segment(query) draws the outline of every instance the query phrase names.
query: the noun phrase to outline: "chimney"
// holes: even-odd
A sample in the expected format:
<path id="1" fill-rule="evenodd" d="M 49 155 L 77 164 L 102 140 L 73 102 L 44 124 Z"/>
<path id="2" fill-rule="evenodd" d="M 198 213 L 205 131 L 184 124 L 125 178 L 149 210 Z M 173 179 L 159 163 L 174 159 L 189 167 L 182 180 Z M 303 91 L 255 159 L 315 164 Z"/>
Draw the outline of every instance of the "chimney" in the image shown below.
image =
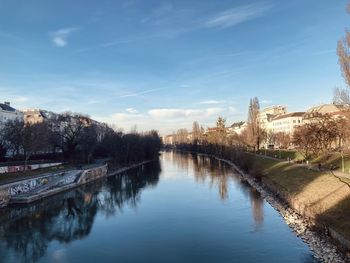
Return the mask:
<path id="1" fill-rule="evenodd" d="M 5 105 L 10 106 L 10 102 L 4 102 Z"/>

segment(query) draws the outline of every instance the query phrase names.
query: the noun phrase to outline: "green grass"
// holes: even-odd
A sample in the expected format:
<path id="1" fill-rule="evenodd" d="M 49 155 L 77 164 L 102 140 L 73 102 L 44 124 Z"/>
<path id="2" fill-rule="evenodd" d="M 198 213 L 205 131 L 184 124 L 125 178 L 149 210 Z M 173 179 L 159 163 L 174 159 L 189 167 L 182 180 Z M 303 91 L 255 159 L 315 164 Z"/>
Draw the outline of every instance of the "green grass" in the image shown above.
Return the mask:
<path id="1" fill-rule="evenodd" d="M 262 176 L 267 177 L 279 185 L 290 194 L 293 194 L 297 192 L 311 181 L 318 177 L 319 173 L 312 170 L 309 170 L 303 167 L 299 167 L 295 165 L 282 162 L 281 161 L 264 158 L 264 156 L 256 156 L 254 165 L 257 170 L 261 172 Z"/>
<path id="2" fill-rule="evenodd" d="M 329 154 L 325 154 L 311 160 L 311 163 L 316 164 L 321 163 L 322 165 L 323 166 L 329 168 L 332 166 L 334 167 L 335 166 L 337 171 L 342 171 L 342 162 L 341 153 L 333 153 Z M 344 167 L 345 173 L 350 173 L 350 154 L 344 154 Z"/>
<path id="3" fill-rule="evenodd" d="M 280 159 L 286 160 L 289 158 L 296 161 L 298 160 L 302 160 L 304 159 L 303 155 L 299 152 L 294 150 L 275 150 L 267 149 L 265 150 L 259 150 L 259 154 L 268 156 Z"/>
<path id="4" fill-rule="evenodd" d="M 320 163 L 324 168 L 328 168 L 335 167 L 337 171 L 342 171 L 342 161 L 341 154 L 337 152 L 336 153 L 332 153 L 319 156 L 314 158 L 310 160 L 310 163 L 314 165 L 318 165 Z M 276 158 L 284 161 L 288 159 L 296 161 L 304 160 L 304 156 L 299 152 L 294 150 L 273 150 L 267 149 L 269 150 L 262 150 L 258 151 L 258 154 Z M 350 154 L 346 153 L 345 155 L 344 153 L 344 172 L 350 174 Z"/>
<path id="5" fill-rule="evenodd" d="M 279 190 L 294 198 L 297 203 L 296 207 L 304 207 L 307 211 L 307 215 L 315 218 L 316 221 L 323 225 L 331 226 L 350 241 L 350 221 L 347 219 L 350 218 L 350 189 L 347 184 L 350 180 L 343 178 L 343 182 L 326 171 L 321 172 L 308 169 L 300 166 L 265 158 L 262 156 L 255 156 L 250 154 L 250 158 L 254 158 L 254 169 L 260 172 L 261 176 L 269 179 L 277 186 Z M 339 163 L 339 155 L 335 154 L 327 159 L 326 157 L 320 157 L 314 162 L 323 161 L 330 163 Z M 345 164 L 349 165 L 349 158 Z"/>

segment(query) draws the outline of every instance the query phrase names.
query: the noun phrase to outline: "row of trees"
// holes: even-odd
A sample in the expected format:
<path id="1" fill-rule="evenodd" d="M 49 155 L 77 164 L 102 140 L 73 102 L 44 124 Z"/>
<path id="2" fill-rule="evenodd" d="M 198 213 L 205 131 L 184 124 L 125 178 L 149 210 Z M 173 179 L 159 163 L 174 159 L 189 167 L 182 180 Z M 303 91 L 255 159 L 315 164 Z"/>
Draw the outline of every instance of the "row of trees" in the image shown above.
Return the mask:
<path id="1" fill-rule="evenodd" d="M 160 137 L 156 131 L 141 133 L 134 132 L 130 134 L 125 134 L 121 131 L 116 131 L 107 125 L 96 122 L 92 120 L 88 117 L 80 114 L 64 113 L 40 123 L 25 123 L 21 120 L 8 121 L 0 127 L 0 159 L 4 160 L 6 155 L 12 156 L 18 160 L 25 160 L 25 165 L 31 157 L 38 154 L 45 155 L 53 154 L 60 155 L 67 161 L 74 162 L 85 162 L 90 163 L 94 157 L 110 157 L 122 164 L 131 163 L 147 159 L 153 159 L 158 155 L 161 145 Z"/>
<path id="2" fill-rule="evenodd" d="M 265 131 L 261 126 L 259 114 L 260 110 L 258 98 L 254 97 L 250 102 L 248 112 L 248 119 L 246 127 L 240 134 L 230 132 L 226 125 L 225 119 L 218 117 L 215 128 L 210 128 L 205 132 L 203 127 L 196 122 L 193 123 L 192 133 L 184 129 L 180 129 L 174 135 L 174 143 L 182 148 L 186 144 L 191 144 L 193 149 L 199 146 L 197 145 L 206 146 L 215 149 L 220 152 L 221 147 L 231 147 L 247 150 L 251 150 L 255 151 L 260 149 L 263 142 L 266 148 L 269 145 L 274 145 L 284 149 L 292 148 L 301 151 L 306 159 L 323 154 L 327 154 L 333 151 L 343 152 L 345 148 L 348 148 L 350 140 L 350 117 L 349 108 L 342 104 L 342 111 L 338 112 L 337 117 L 329 114 L 315 114 L 306 118 L 303 124 L 296 127 L 293 134 L 289 134 L 281 132 L 274 133 Z"/>

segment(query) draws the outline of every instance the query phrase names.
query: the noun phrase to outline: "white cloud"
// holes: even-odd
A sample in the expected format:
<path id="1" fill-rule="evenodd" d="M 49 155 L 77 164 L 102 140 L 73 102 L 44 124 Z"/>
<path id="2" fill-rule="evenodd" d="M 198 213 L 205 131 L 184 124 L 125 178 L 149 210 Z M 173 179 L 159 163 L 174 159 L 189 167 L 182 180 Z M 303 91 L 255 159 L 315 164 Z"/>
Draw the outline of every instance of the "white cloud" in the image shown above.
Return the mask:
<path id="1" fill-rule="evenodd" d="M 209 108 L 205 110 L 206 115 L 209 116 L 216 116 L 221 113 L 225 111 L 224 110 L 223 108 Z"/>
<path id="2" fill-rule="evenodd" d="M 155 118 L 165 119 L 172 118 L 194 118 L 194 117 L 198 118 L 209 117 L 220 113 L 225 109 L 219 108 L 210 108 L 206 109 L 153 109 L 148 111 L 149 115 Z"/>
<path id="3" fill-rule="evenodd" d="M 230 105 L 228 109 L 230 113 L 236 113 L 237 111 L 237 109 L 235 107 L 231 106 Z"/>
<path id="4" fill-rule="evenodd" d="M 205 100 L 207 101 L 202 101 L 197 104 L 221 104 L 226 102 L 223 100 Z"/>
<path id="5" fill-rule="evenodd" d="M 12 98 L 12 100 L 14 103 L 18 103 L 19 104 L 24 103 L 29 101 L 29 98 L 24 96 L 20 96 Z"/>
<path id="6" fill-rule="evenodd" d="M 225 28 L 235 26 L 246 21 L 262 16 L 270 10 L 272 6 L 267 4 L 257 3 L 238 7 L 227 10 L 213 16 L 208 20 L 204 24 L 205 27 L 216 27 Z"/>
<path id="7" fill-rule="evenodd" d="M 157 108 L 151 109 L 144 113 L 136 111 L 134 108 L 128 108 L 124 110 L 127 112 L 118 112 L 108 116 L 92 116 L 96 119 L 113 125 L 124 130 L 128 130 L 136 125 L 139 127 L 140 131 L 145 131 L 153 129 L 157 129 L 162 134 L 168 134 L 179 128 L 186 128 L 191 129 L 193 121 L 197 121 L 202 125 L 211 127 L 209 126 L 215 125 L 215 121 L 220 114 L 225 117 L 240 114 L 233 106 L 229 107 L 223 107 L 195 108 L 179 109 L 181 108 Z"/>
<path id="8" fill-rule="evenodd" d="M 67 46 L 68 43 L 67 40 L 70 34 L 80 29 L 81 28 L 75 27 L 71 27 L 69 28 L 64 28 L 51 32 L 50 33 L 51 39 L 54 45 L 58 47 L 63 47 Z"/>
<path id="9" fill-rule="evenodd" d="M 272 100 L 261 100 L 260 103 L 263 104 L 271 104 L 272 102 Z"/>
<path id="10" fill-rule="evenodd" d="M 133 108 L 128 108 L 126 110 L 128 113 L 135 114 L 139 112 L 135 109 Z"/>
<path id="11" fill-rule="evenodd" d="M 113 121 L 128 122 L 132 121 L 136 121 L 145 117 L 144 115 L 140 114 L 121 113 L 120 113 L 114 113 L 111 118 Z"/>

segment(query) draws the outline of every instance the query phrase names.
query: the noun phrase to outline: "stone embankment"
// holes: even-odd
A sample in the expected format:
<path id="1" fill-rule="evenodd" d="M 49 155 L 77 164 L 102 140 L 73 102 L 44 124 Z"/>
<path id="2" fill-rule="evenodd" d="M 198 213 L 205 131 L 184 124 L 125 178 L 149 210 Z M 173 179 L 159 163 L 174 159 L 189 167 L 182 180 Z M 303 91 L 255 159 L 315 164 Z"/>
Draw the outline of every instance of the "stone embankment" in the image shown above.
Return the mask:
<path id="1" fill-rule="evenodd" d="M 96 180 L 108 176 L 112 176 L 126 171 L 147 163 L 151 161 L 145 161 L 140 163 L 110 171 L 109 172 L 107 164 L 95 165 L 89 168 L 73 170 L 56 173 L 51 173 L 7 184 L 1 185 L 0 188 L 0 208 L 12 204 L 28 203 L 56 194 L 71 189 Z"/>
<path id="2" fill-rule="evenodd" d="M 343 253 L 342 253 L 334 243 L 334 239 L 338 233 L 333 233 L 332 238 L 330 236 L 332 229 L 321 229 L 316 225 L 314 221 L 297 213 L 294 209 L 291 208 L 287 202 L 289 200 L 283 200 L 276 190 L 270 187 L 274 184 L 269 184 L 268 180 L 259 181 L 255 178 L 245 173 L 232 162 L 215 156 L 210 156 L 232 166 L 242 177 L 242 179 L 246 181 L 259 192 L 266 201 L 277 211 L 278 211 L 288 225 L 295 233 L 299 237 L 307 244 L 313 252 L 315 258 L 322 262 L 328 262 L 337 263 L 350 262 L 350 259 Z"/>

